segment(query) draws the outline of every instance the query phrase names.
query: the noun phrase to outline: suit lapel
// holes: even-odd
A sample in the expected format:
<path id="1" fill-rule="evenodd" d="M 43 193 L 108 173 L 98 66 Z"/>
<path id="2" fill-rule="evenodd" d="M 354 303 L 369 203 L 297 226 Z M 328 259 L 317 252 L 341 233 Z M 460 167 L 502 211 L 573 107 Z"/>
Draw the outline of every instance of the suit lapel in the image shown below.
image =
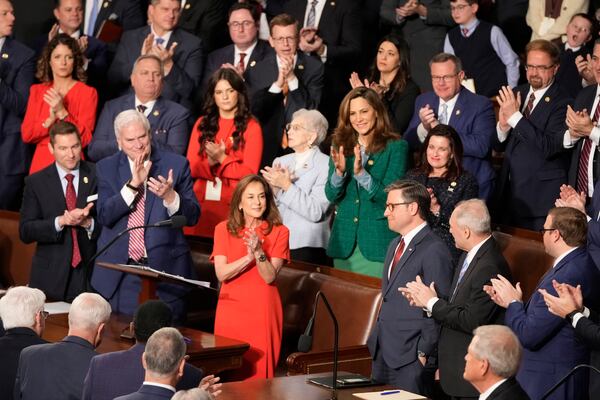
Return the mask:
<path id="1" fill-rule="evenodd" d="M 152 162 L 152 165 L 149 173 L 148 178 L 152 177 L 156 178 L 160 173 L 159 167 L 160 161 L 160 155 L 156 149 L 153 149 L 150 158 Z M 152 212 L 152 208 L 153 208 L 155 204 L 156 196 L 151 192 L 146 189 L 145 219 L 145 223 L 148 224 L 149 218 Z M 166 178 L 168 176 L 163 176 Z"/>
<path id="2" fill-rule="evenodd" d="M 425 225 L 410 242 L 405 244 L 405 248 L 403 253 L 400 259 L 396 265 L 390 277 L 388 286 L 387 286 L 385 295 L 393 285 L 392 284 L 398 276 L 400 272 L 411 257 L 414 253 L 419 244 L 422 240 L 430 231 L 429 227 Z"/>
<path id="3" fill-rule="evenodd" d="M 156 101 L 153 108 L 148 116 L 148 120 L 150 124 L 151 128 L 151 135 L 153 134 L 153 130 L 152 127 L 154 127 L 158 126 L 158 122 L 162 114 L 163 110 L 164 102 L 161 96 Z"/>
<path id="4" fill-rule="evenodd" d="M 66 210 L 66 201 L 65 192 L 63 191 L 62 184 L 58 172 L 54 163 L 52 163 L 45 171 L 46 178 L 50 184 L 47 185 L 48 195 L 47 199 L 55 199 L 57 208 L 58 209 Z"/>
<path id="5" fill-rule="evenodd" d="M 468 280 L 473 271 L 477 268 L 477 265 L 482 257 L 485 255 L 494 244 L 494 238 L 488 238 L 485 243 L 481 246 L 467 267 L 467 269 L 464 274 L 462 280 L 458 283 L 458 278 L 462 264 L 467 254 L 465 253 L 461 260 L 458 267 L 455 272 L 455 276 L 453 280 L 452 291 L 453 295 L 451 301 L 455 298 L 462 289 L 464 287 L 464 283 Z M 456 290 L 453 289 L 456 287 Z"/>
<path id="6" fill-rule="evenodd" d="M 88 163 L 80 162 L 79 175 L 78 189 L 77 196 L 77 208 L 84 208 L 87 204 L 87 197 L 91 194 L 90 191 L 91 187 L 93 187 L 95 178 L 91 176 L 91 172 Z"/>
<path id="7" fill-rule="evenodd" d="M 448 121 L 448 125 L 455 126 L 460 126 L 459 123 L 462 114 L 465 110 L 465 98 L 464 94 L 465 88 L 461 88 L 456 102 L 452 111 L 451 115 L 447 116 L 449 117 Z M 439 105 L 439 97 L 438 99 L 438 104 L 435 105 L 436 108 L 433 110 L 437 112 Z"/>

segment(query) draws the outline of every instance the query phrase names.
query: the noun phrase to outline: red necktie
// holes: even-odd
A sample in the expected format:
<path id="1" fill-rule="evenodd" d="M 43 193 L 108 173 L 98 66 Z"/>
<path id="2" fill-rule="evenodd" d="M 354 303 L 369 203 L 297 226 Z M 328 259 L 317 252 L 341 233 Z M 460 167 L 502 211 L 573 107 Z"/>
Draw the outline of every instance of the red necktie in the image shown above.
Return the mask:
<path id="1" fill-rule="evenodd" d="M 136 226 L 140 226 L 144 225 L 145 217 L 145 187 L 140 185 L 140 189 L 134 200 L 134 206 L 133 210 L 129 215 L 127 227 L 130 228 Z M 138 261 L 145 256 L 145 246 L 144 229 L 135 229 L 130 232 L 128 252 L 129 258 Z"/>
<path id="2" fill-rule="evenodd" d="M 389 278 L 391 278 L 395 268 L 399 261 L 403 253 L 404 247 L 405 247 L 405 243 L 403 238 L 402 237 L 396 249 L 392 263 L 390 266 L 389 270 L 390 270 L 389 274 Z"/>
<path id="3" fill-rule="evenodd" d="M 74 175 L 69 173 L 64 177 L 67 181 L 66 194 L 66 200 L 67 210 L 70 211 L 76 208 L 76 195 L 74 185 L 73 183 Z M 72 239 L 72 256 L 71 267 L 76 268 L 81 261 L 81 256 L 78 244 L 77 233 L 76 227 L 70 227 Z"/>
<path id="4" fill-rule="evenodd" d="M 246 53 L 241 53 L 243 52 L 239 53 L 240 58 L 237 67 L 238 71 L 243 74 L 245 70 L 245 65 L 244 61 L 246 56 Z"/>
<path id="5" fill-rule="evenodd" d="M 535 97 L 534 93 L 532 92 L 529 97 L 529 99 L 523 114 L 527 119 L 529 117 L 534 105 Z"/>
<path id="6" fill-rule="evenodd" d="M 589 137 L 585 137 L 584 139 L 583 145 L 581 149 L 578 167 L 577 180 L 576 188 L 578 192 L 583 192 L 587 195 L 589 195 L 588 190 L 588 166 L 591 153 L 592 142 Z M 600 117 L 600 102 L 596 107 L 592 121 L 597 122 Z"/>

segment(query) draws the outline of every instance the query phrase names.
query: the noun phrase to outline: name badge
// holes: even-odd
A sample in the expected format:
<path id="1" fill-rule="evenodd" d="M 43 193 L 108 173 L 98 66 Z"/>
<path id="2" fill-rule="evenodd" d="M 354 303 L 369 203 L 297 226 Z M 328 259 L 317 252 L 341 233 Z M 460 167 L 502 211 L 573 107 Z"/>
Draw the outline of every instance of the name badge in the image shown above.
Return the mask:
<path id="1" fill-rule="evenodd" d="M 207 183 L 205 195 L 205 200 L 216 201 L 221 201 L 222 181 L 217 177 L 214 182 L 210 181 L 207 181 Z"/>

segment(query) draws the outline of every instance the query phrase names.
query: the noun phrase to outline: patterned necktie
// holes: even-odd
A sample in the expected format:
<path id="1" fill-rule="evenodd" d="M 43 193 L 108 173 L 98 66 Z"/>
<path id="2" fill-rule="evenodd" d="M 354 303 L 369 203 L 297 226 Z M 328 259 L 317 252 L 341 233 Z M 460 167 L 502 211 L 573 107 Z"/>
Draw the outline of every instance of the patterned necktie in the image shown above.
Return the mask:
<path id="1" fill-rule="evenodd" d="M 93 0 L 92 3 L 92 9 L 89 16 L 88 25 L 86 33 L 87 36 L 94 36 L 94 28 L 98 13 L 98 5 L 99 1 L 97 0 Z"/>
<path id="2" fill-rule="evenodd" d="M 145 217 L 145 187 L 140 185 L 140 189 L 134 200 L 133 210 L 130 214 L 128 220 L 127 228 L 144 225 Z M 130 232 L 128 254 L 131 259 L 138 261 L 145 256 L 145 244 L 144 233 L 145 229 L 135 229 Z"/>
<path id="3" fill-rule="evenodd" d="M 447 111 L 448 107 L 447 103 L 444 103 L 440 105 L 442 109 L 439 116 L 438 120 L 440 124 L 447 124 Z"/>
<path id="4" fill-rule="evenodd" d="M 318 2 L 318 0 L 313 0 L 311 3 L 311 7 L 308 14 L 307 19 L 306 26 L 304 27 L 310 27 L 312 28 L 316 27 L 316 5 Z"/>
<path id="5" fill-rule="evenodd" d="M 527 118 L 529 117 L 533 108 L 535 97 L 534 93 L 532 92 L 529 97 L 526 107 L 523 113 L 523 115 Z"/>
<path id="6" fill-rule="evenodd" d="M 67 210 L 70 211 L 76 208 L 76 195 L 74 185 L 73 183 L 74 175 L 69 173 L 64 177 L 67 181 L 66 194 L 65 193 L 66 200 Z M 72 257 L 71 266 L 75 269 L 81 261 L 81 256 L 79 248 L 76 227 L 70 227 L 72 239 Z"/>
<path id="7" fill-rule="evenodd" d="M 467 28 L 462 28 L 461 30 L 464 37 L 466 38 L 470 35 L 468 35 L 469 31 Z"/>
<path id="8" fill-rule="evenodd" d="M 237 68 L 240 73 L 244 73 L 245 69 L 245 65 L 244 61 L 246 56 L 246 53 L 240 52 L 239 55 L 239 61 L 237 67 Z"/>
<path id="9" fill-rule="evenodd" d="M 143 114 L 144 114 L 147 108 L 145 105 L 141 104 L 137 106 L 137 111 L 138 111 Z"/>
<path id="10" fill-rule="evenodd" d="M 392 263 L 389 268 L 389 272 L 388 279 L 391 278 L 396 266 L 398 263 L 403 253 L 405 245 L 404 239 L 402 237 L 396 249 Z"/>
<path id="11" fill-rule="evenodd" d="M 592 142 L 589 137 L 585 137 L 581 150 L 579 160 L 577 177 L 576 188 L 579 193 L 584 192 L 589 197 L 588 184 L 589 186 L 588 175 L 588 166 L 591 154 Z M 596 123 L 600 117 L 600 100 L 596 107 L 592 121 Z"/>
<path id="12" fill-rule="evenodd" d="M 162 46 L 165 41 L 163 38 L 159 37 L 158 36 L 155 40 L 155 41 L 158 46 Z"/>
<path id="13" fill-rule="evenodd" d="M 462 266 L 455 286 L 451 297 L 451 301 L 453 300 L 456 294 L 457 290 L 458 287 L 465 273 L 468 268 L 469 264 L 467 259 L 465 255 L 465 259 Z"/>

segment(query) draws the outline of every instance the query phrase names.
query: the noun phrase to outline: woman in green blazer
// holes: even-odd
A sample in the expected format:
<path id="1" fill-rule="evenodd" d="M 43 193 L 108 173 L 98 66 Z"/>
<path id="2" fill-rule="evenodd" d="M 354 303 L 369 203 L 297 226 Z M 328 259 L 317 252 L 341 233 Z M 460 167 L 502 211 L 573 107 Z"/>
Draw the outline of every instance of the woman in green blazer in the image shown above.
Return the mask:
<path id="1" fill-rule="evenodd" d="M 392 131 L 388 114 L 384 105 L 375 91 L 364 87 L 357 87 L 347 94 L 340 105 L 338 125 L 334 130 L 328 181 L 325 189 L 326 197 L 337 206 L 327 252 L 334 260 L 335 267 L 373 276 L 381 277 L 386 250 L 390 241 L 397 235 L 390 231 L 384 213 L 387 195 L 384 189 L 387 185 L 403 177 L 406 171 L 408 154 L 408 144 Z"/>

